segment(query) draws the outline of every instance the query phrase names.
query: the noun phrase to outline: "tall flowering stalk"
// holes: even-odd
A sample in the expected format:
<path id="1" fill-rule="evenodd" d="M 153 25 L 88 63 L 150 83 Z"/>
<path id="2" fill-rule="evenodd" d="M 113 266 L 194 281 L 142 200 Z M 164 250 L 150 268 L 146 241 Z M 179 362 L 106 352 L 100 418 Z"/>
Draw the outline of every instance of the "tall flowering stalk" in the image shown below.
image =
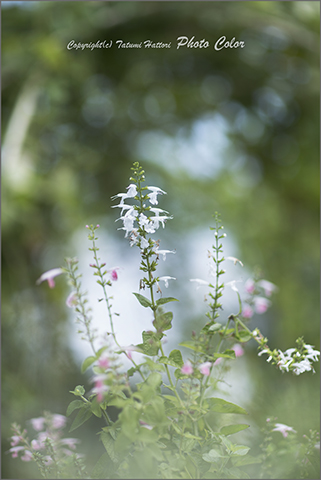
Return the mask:
<path id="1" fill-rule="evenodd" d="M 251 331 L 246 322 L 256 314 L 264 314 L 271 305 L 271 296 L 278 288 L 267 280 L 255 277 L 247 280 L 244 287 L 247 297 L 243 300 L 235 281 L 224 283 L 222 279 L 225 271 L 222 267 L 225 260 L 244 267 L 236 257 L 223 257 L 224 234 L 219 215 L 215 213 L 214 241 L 210 252 L 212 281 L 192 279 L 199 286 L 208 287 L 209 309 L 206 315 L 206 322 L 199 332 L 193 331 L 190 339 L 179 344 L 190 352 L 190 356 L 183 360 L 183 353 L 177 348 L 168 353 L 164 349 L 164 337 L 172 327 L 173 313 L 164 310 L 164 306 L 177 299 L 163 296 L 161 281 L 167 289 L 174 277 L 156 275 L 160 257 L 164 260 L 174 250 L 162 250 L 154 235 L 172 216 L 157 206 L 159 198 L 167 193 L 157 186 L 145 186 L 145 172 L 136 161 L 126 191 L 111 198 L 120 202 L 111 208 L 119 209 L 121 226 L 132 247 L 140 248 L 140 290 L 133 293 L 142 307 L 151 310 L 151 329 L 142 332 L 142 344 L 123 346 L 118 343 L 115 327 L 116 317 L 112 310 L 110 289 L 118 279 L 119 267 L 108 267 L 99 257 L 97 230 L 100 226 L 87 226 L 93 261 L 90 265 L 103 292 L 99 301 L 105 301 L 109 326 L 105 335 L 99 338 L 92 325 L 92 313 L 82 288 L 77 259 L 67 259 L 67 268 L 55 268 L 41 275 L 37 283 L 47 281 L 50 288 L 54 288 L 54 278 L 66 272 L 72 289 L 65 303 L 75 310 L 82 337 L 90 343 L 93 353 L 83 361 L 81 371 L 93 370 L 89 381 L 94 385 L 87 394 L 84 386 L 78 384 L 71 393 L 76 397 L 67 407 L 67 417 L 76 413 L 71 425 L 70 432 L 79 427 L 94 415 L 103 422 L 99 435 L 105 450 L 89 477 L 82 466 L 82 459 L 74 453 L 77 441 L 57 433 L 67 419 L 62 416 L 32 418 L 32 426 L 38 432 L 33 440 L 15 424 L 9 452 L 14 457 L 20 456 L 23 461 L 36 460 L 43 477 L 67 478 L 65 457 L 72 458 L 76 478 L 249 478 L 245 467 L 256 460 L 247 455 L 251 447 L 231 442 L 230 436 L 249 427 L 246 423 L 222 424 L 220 414 L 246 415 L 244 408 L 218 397 L 215 386 L 222 371 L 220 364 L 234 360 L 245 354 L 244 344 L 253 339 L 258 343 L 259 356 L 267 354 L 268 360 L 283 372 L 292 372 L 295 376 L 307 371 L 314 372 L 313 363 L 318 361 L 320 353 L 299 337 L 296 346 L 283 352 L 277 349 L 271 350 L 266 339 L 257 328 Z M 291 443 L 297 433 L 293 427 L 270 421 L 267 425 L 267 436 L 261 447 L 262 454 L 258 460 L 265 464 L 261 471 L 272 472 L 270 465 L 275 449 L 273 435 L 288 443 L 281 449 L 291 451 Z M 303 456 L 300 468 L 304 476 L 308 476 L 307 462 L 311 462 L 319 436 L 313 432 L 304 446 L 298 447 Z M 225 287 L 233 289 L 238 299 L 238 312 L 225 315 L 221 301 Z M 131 361 L 132 367 L 125 372 L 121 360 L 122 353 Z M 130 378 L 137 373 L 141 380 L 133 387 Z M 133 359 L 133 352 L 141 353 L 139 362 Z M 116 407 L 118 414 L 111 415 Z"/>

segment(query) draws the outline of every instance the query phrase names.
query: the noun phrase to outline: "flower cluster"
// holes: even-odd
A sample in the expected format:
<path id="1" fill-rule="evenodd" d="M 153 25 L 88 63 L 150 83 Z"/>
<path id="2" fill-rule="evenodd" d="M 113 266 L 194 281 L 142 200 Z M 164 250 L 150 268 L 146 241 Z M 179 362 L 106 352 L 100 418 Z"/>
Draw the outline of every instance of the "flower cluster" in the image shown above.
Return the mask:
<path id="1" fill-rule="evenodd" d="M 296 375 L 299 375 L 307 371 L 311 371 L 315 373 L 313 366 L 313 362 L 317 362 L 320 355 L 319 350 L 314 350 L 313 346 L 305 343 L 302 337 L 296 339 L 297 347 L 288 349 L 284 351 L 274 349 L 273 352 L 266 343 L 267 339 L 263 337 L 256 328 L 252 333 L 254 338 L 260 343 L 258 356 L 264 354 L 268 354 L 267 362 L 272 362 L 272 364 L 276 364 L 281 371 L 291 372 Z"/>
<path id="2" fill-rule="evenodd" d="M 127 375 L 120 370 L 122 366 L 117 355 L 116 355 L 107 339 L 104 346 L 100 348 L 97 357 L 98 357 L 93 367 L 94 375 L 91 380 L 94 385 L 92 393 L 96 395 L 99 404 L 103 401 L 105 396 L 112 388 L 114 393 L 118 386 L 120 392 L 123 390 L 127 383 Z M 124 352 L 129 359 L 131 359 L 131 351 L 130 347 L 124 347 Z"/>
<path id="3" fill-rule="evenodd" d="M 245 300 L 245 304 L 242 311 L 242 316 L 244 319 L 248 319 L 252 317 L 254 313 L 261 314 L 265 313 L 270 306 L 271 302 L 267 297 L 271 296 L 273 292 L 277 292 L 278 287 L 272 283 L 264 279 L 256 280 L 249 278 L 245 283 L 245 290 L 249 297 Z"/>
<path id="4" fill-rule="evenodd" d="M 66 425 L 67 419 L 65 416 L 58 414 L 51 414 L 45 411 L 44 416 L 31 419 L 30 423 L 37 436 L 30 441 L 26 429 L 22 431 L 19 425 L 13 424 L 12 429 L 14 433 L 11 439 L 11 447 L 9 451 L 14 459 L 20 455 L 21 460 L 27 462 L 34 460 L 40 462 L 45 466 L 49 466 L 56 462 L 58 457 L 73 455 L 79 440 L 75 438 L 63 438 L 63 429 Z"/>

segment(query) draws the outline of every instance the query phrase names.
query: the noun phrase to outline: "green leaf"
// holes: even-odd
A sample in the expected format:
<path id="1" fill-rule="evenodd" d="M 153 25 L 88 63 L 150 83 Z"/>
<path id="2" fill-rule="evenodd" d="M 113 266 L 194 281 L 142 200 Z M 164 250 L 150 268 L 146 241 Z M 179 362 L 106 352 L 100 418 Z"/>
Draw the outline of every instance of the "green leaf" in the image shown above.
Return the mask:
<path id="1" fill-rule="evenodd" d="M 213 449 L 209 451 L 209 452 L 202 455 L 203 460 L 209 463 L 217 462 L 220 458 L 224 457 L 221 453 Z"/>
<path id="2" fill-rule="evenodd" d="M 157 372 L 152 372 L 147 379 L 146 383 L 151 386 L 155 388 L 158 388 L 162 383 L 162 378 L 161 374 Z"/>
<path id="3" fill-rule="evenodd" d="M 100 437 L 105 448 L 110 458 L 113 462 L 117 462 L 118 458 L 116 453 L 115 452 L 115 442 L 111 436 L 110 433 L 104 431 L 100 433 Z"/>
<path id="4" fill-rule="evenodd" d="M 228 349 L 223 352 L 224 353 L 216 353 L 212 356 L 216 359 L 219 358 L 227 358 L 235 360 L 233 359 L 237 358 L 235 356 L 235 351 L 230 349 Z"/>
<path id="5" fill-rule="evenodd" d="M 156 305 L 158 306 L 161 305 L 174 301 L 179 301 L 176 298 L 172 297 L 164 297 L 166 298 L 161 298 L 156 301 Z"/>
<path id="6" fill-rule="evenodd" d="M 110 457 L 107 452 L 106 452 L 101 455 L 101 456 L 94 467 L 92 472 L 91 474 L 91 478 L 96 479 L 100 479 L 105 478 L 106 471 L 108 471 L 110 475 L 111 466 Z"/>
<path id="7" fill-rule="evenodd" d="M 209 331 L 213 332 L 218 330 L 223 326 L 220 323 L 216 323 L 212 325 L 208 328 L 208 332 Z"/>
<path id="8" fill-rule="evenodd" d="M 188 348 L 197 352 L 202 352 L 203 350 L 203 349 L 200 345 L 196 345 L 195 342 L 191 341 L 185 341 L 181 343 L 179 343 L 179 346 L 182 346 Z"/>
<path id="9" fill-rule="evenodd" d="M 142 295 L 138 293 L 134 293 L 133 291 L 133 293 L 136 297 L 141 305 L 146 308 L 149 307 L 151 308 L 152 306 L 152 304 L 149 299 L 148 299 Z"/>
<path id="10" fill-rule="evenodd" d="M 89 402 L 88 404 L 84 404 L 84 405 L 78 413 L 73 422 L 69 431 L 70 432 L 74 430 L 80 426 L 88 420 L 92 415 L 91 409 L 90 408 L 91 404 Z"/>
<path id="11" fill-rule="evenodd" d="M 245 424 L 233 424 L 235 425 L 231 425 L 225 426 L 221 428 L 219 433 L 223 435 L 229 436 L 238 432 L 246 429 L 249 428 L 249 425 Z"/>
<path id="12" fill-rule="evenodd" d="M 153 332 L 149 332 L 143 331 L 142 334 L 143 340 L 143 344 L 136 345 L 142 350 L 142 352 L 146 355 L 152 356 L 157 355 L 159 348 L 159 339 L 155 333 Z"/>
<path id="13" fill-rule="evenodd" d="M 240 330 L 236 336 L 236 338 L 241 342 L 248 342 L 252 337 L 253 336 L 246 331 L 247 330 L 242 330 L 241 332 Z"/>
<path id="14" fill-rule="evenodd" d="M 243 456 L 247 454 L 250 449 L 251 448 L 246 446 L 240 445 L 233 445 L 232 450 L 232 454 L 234 455 Z"/>
<path id="15" fill-rule="evenodd" d="M 83 396 L 85 394 L 85 390 L 83 386 L 79 385 L 75 387 L 74 391 L 70 391 L 70 393 L 74 394 L 76 396 Z"/>
<path id="16" fill-rule="evenodd" d="M 209 407 L 210 411 L 220 413 L 230 413 L 243 414 L 247 414 L 246 410 L 239 406 L 219 398 L 207 398 L 206 401 Z"/>
<path id="17" fill-rule="evenodd" d="M 99 418 L 101 418 L 102 414 L 102 411 L 96 397 L 92 400 L 91 406 L 91 410 L 94 415 Z"/>
<path id="18" fill-rule="evenodd" d="M 81 368 L 81 373 L 83 373 L 97 360 L 96 356 L 88 356 L 83 362 Z"/>
<path id="19" fill-rule="evenodd" d="M 66 414 L 68 416 L 75 410 L 80 408 L 84 406 L 84 402 L 81 400 L 73 400 L 68 406 Z"/>
<path id="20" fill-rule="evenodd" d="M 175 349 L 170 353 L 169 358 L 169 360 L 173 362 L 174 362 L 175 365 L 174 366 L 182 367 L 184 363 L 183 360 L 182 355 L 180 351 L 181 350 Z"/>
<path id="21" fill-rule="evenodd" d="M 262 463 L 262 460 L 258 457 L 254 457 L 249 454 L 245 456 L 237 456 L 233 458 L 233 464 L 236 466 L 241 466 L 253 464 Z"/>
<path id="22" fill-rule="evenodd" d="M 163 331 L 171 329 L 172 327 L 171 323 L 173 318 L 173 313 L 171 312 L 167 312 L 165 313 L 156 315 L 156 319 L 152 322 L 157 331 Z"/>

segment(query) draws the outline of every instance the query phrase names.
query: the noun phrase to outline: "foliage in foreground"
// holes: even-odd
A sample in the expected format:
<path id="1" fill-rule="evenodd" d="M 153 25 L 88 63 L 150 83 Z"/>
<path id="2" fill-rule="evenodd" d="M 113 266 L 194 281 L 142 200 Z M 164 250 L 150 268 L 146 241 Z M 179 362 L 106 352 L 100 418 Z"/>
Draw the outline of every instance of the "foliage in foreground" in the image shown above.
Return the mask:
<path id="1" fill-rule="evenodd" d="M 196 285 L 208 287 L 208 310 L 205 323 L 198 333 L 193 331 L 190 339 L 178 344 L 191 352 L 185 362 L 179 347 L 166 354 L 163 347 L 167 332 L 172 328 L 173 313 L 166 308 L 177 298 L 163 296 L 161 281 L 167 287 L 174 277 L 156 275 L 159 258 L 176 252 L 160 249 L 160 243 L 151 236 L 173 216 L 158 207 L 158 196 L 167 193 L 156 186 L 144 186 L 145 176 L 139 164 L 135 163 L 126 193 L 117 194 L 113 199 L 119 199 L 120 221 L 131 246 L 140 248 L 142 275 L 139 292 L 133 292 L 140 305 L 150 310 L 152 321 L 152 329 L 142 332 L 142 342 L 137 345 L 122 346 L 118 343 L 114 327 L 115 319 L 108 290 L 118 278 L 118 267 L 108 269 L 99 257 L 96 232 L 99 226 L 87 226 L 93 259 L 92 268 L 103 293 L 101 301 L 105 301 L 111 328 L 102 339 L 92 327 L 91 311 L 81 284 L 77 259 L 66 259 L 66 266 L 45 272 L 37 283 L 47 280 L 50 287 L 54 287 L 54 277 L 66 273 L 72 289 L 65 303 L 75 310 L 80 335 L 91 345 L 92 354 L 84 360 L 81 369 L 83 373 L 91 368 L 93 388 L 88 392 L 79 384 L 71 392 L 76 398 L 68 405 L 66 416 L 74 416 L 70 431 L 74 431 L 93 416 L 100 418 L 102 426 L 98 437 L 106 449 L 91 473 L 87 472 L 86 458 L 76 452 L 77 439 L 64 437 L 62 433 L 68 419 L 62 415 L 45 412 L 43 416 L 31 420 L 31 426 L 36 433 L 31 440 L 27 431 L 14 423 L 10 453 L 24 461 L 36 461 L 43 478 L 250 478 L 250 474 L 260 472 L 260 478 L 310 478 L 318 473 L 317 453 L 319 448 L 318 432 L 311 431 L 300 441 L 294 428 L 267 418 L 260 455 L 251 455 L 251 446 L 235 443 L 233 435 L 250 427 L 243 419 L 248 413 L 242 407 L 217 397 L 217 385 L 224 377 L 224 364 L 244 354 L 243 345 L 253 338 L 257 343 L 259 356 L 267 354 L 267 361 L 284 373 L 299 375 L 308 371 L 314 372 L 313 363 L 317 361 L 320 353 L 301 338 L 297 339 L 296 346 L 285 351 L 269 348 L 268 341 L 257 328 L 250 330 L 246 323 L 255 313 L 264 314 L 271 304 L 270 297 L 278 288 L 269 281 L 258 278 L 248 279 L 245 285 L 247 297 L 243 301 L 235 281 L 224 284 L 222 278 L 224 274 L 223 262 L 228 261 L 244 266 L 236 257 L 223 257 L 223 240 L 225 236 L 219 215 L 215 213 L 214 242 L 208 255 L 212 263 L 211 273 L 213 280 L 191 279 Z M 237 294 L 239 310 L 220 320 L 224 287 L 230 288 Z M 126 372 L 121 362 L 121 355 L 125 355 L 132 365 Z M 285 458 L 289 471 L 278 471 L 278 466 Z M 133 385 L 130 380 L 134 375 L 141 379 Z M 110 410 L 117 408 L 116 418 L 111 418 Z M 231 423 L 223 424 L 230 415 Z M 124 203 L 128 198 L 133 204 Z M 237 415 L 242 421 L 234 420 Z"/>

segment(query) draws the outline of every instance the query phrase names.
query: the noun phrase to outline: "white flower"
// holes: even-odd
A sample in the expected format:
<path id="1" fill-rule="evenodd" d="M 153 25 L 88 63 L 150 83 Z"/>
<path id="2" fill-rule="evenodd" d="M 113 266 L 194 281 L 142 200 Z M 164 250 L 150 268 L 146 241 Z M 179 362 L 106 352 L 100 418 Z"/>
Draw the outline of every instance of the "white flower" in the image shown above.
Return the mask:
<path id="1" fill-rule="evenodd" d="M 136 196 L 137 194 L 137 188 L 135 184 L 131 184 L 127 187 L 127 191 L 128 189 L 126 196 L 127 194 L 127 198 L 132 198 Z"/>
<path id="2" fill-rule="evenodd" d="M 149 242 L 144 238 L 142 236 L 141 240 L 140 247 L 142 250 L 148 247 L 149 246 Z"/>
<path id="3" fill-rule="evenodd" d="M 293 371 L 296 375 L 300 375 L 300 374 L 305 372 L 306 371 L 311 371 L 311 369 L 314 373 L 314 370 L 311 364 L 307 358 L 302 361 L 293 363 L 292 367 L 294 367 Z"/>
<path id="4" fill-rule="evenodd" d="M 160 194 L 166 194 L 166 192 L 165 192 L 158 187 L 154 187 L 150 186 L 146 188 L 152 192 L 153 193 L 148 194 L 149 200 L 151 204 L 156 205 L 158 204 L 157 195 Z"/>
<path id="5" fill-rule="evenodd" d="M 166 255 L 169 253 L 173 253 L 173 254 L 177 253 L 175 251 L 165 250 L 159 250 L 158 246 L 154 251 L 155 254 L 158 255 L 163 255 L 163 260 L 165 261 L 166 259 Z"/>
<path id="6" fill-rule="evenodd" d="M 175 277 L 167 276 L 161 276 L 163 277 L 159 277 L 159 281 L 160 280 L 164 281 L 166 289 L 168 286 L 168 280 L 172 280 L 170 279 L 176 280 L 176 278 Z"/>
<path id="7" fill-rule="evenodd" d="M 206 286 L 204 285 L 209 286 L 210 284 L 210 283 L 201 279 L 190 279 L 191 282 L 196 282 L 198 284 L 197 289 L 201 287 L 199 286 Z"/>
<path id="8" fill-rule="evenodd" d="M 306 350 L 307 348 L 308 353 L 305 357 L 314 361 L 318 361 L 318 356 L 320 356 L 320 352 L 316 350 L 313 349 L 313 346 L 306 344 L 305 345 Z"/>
<path id="9" fill-rule="evenodd" d="M 226 260 L 230 260 L 234 262 L 234 265 L 236 265 L 236 263 L 241 263 L 239 264 L 243 267 L 244 266 L 242 262 L 238 259 L 234 257 L 228 256 L 230 257 L 226 257 Z"/>
<path id="10" fill-rule="evenodd" d="M 291 432 L 296 433 L 296 432 L 293 428 L 288 426 L 284 424 L 277 423 L 276 422 L 275 427 L 272 431 L 279 431 L 283 436 L 285 439 L 288 435 L 288 432 Z"/>
<path id="11" fill-rule="evenodd" d="M 233 291 L 238 292 L 238 290 L 235 284 L 236 284 L 237 281 L 239 282 L 240 280 L 233 280 L 229 282 L 228 282 L 224 285 L 229 286 L 230 286 Z"/>

